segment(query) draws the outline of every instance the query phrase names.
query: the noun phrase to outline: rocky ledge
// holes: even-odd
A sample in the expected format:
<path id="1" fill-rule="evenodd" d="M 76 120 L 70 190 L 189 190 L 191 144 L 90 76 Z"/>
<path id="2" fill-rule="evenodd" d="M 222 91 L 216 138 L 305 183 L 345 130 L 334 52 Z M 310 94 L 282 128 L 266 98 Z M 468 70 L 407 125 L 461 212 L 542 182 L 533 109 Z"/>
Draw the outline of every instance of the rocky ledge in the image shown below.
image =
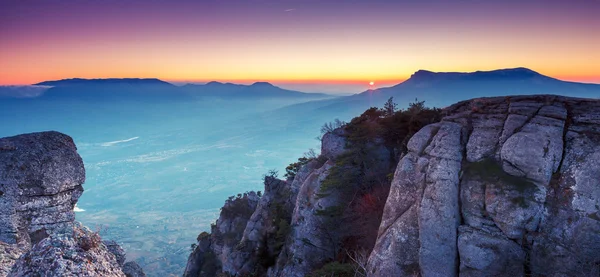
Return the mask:
<path id="1" fill-rule="evenodd" d="M 76 222 L 73 210 L 78 199 L 83 192 L 85 177 L 84 165 L 73 141 L 69 136 L 56 132 L 43 132 L 22 135 L 0 139 L 0 276 L 29 276 L 42 272 L 47 276 L 141 276 L 135 272 L 128 274 L 123 251 L 116 243 L 102 241 L 99 235 L 82 226 Z"/>

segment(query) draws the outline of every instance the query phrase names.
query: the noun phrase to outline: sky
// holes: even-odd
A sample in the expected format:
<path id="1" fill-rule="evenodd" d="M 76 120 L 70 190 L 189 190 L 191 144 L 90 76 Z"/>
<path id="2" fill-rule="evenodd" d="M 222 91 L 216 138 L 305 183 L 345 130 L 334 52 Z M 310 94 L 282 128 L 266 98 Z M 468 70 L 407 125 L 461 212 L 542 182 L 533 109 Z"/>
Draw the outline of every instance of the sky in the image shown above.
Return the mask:
<path id="1" fill-rule="evenodd" d="M 142 0 L 64 1 L 44 0 L 1 0 L 0 5 L 0 85 L 21 85 L 56 79 L 125 77 L 158 78 L 176 83 L 218 81 L 245 83 L 264 81 L 309 90 L 368 87 L 369 82 L 374 81 L 377 86 L 397 84 L 419 69 L 435 71 L 471 71 L 518 67 L 527 67 L 546 75 L 566 80 L 600 83 L 600 0 L 437 0 L 357 1 L 299 0 L 191 1 Z"/>

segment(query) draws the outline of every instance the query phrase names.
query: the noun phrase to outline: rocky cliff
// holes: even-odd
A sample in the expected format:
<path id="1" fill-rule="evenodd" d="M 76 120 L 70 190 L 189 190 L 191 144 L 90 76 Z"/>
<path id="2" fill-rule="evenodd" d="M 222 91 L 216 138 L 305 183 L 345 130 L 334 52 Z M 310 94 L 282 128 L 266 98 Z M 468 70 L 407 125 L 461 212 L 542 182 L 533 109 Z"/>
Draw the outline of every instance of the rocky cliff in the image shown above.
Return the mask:
<path id="1" fill-rule="evenodd" d="M 69 136 L 56 132 L 41 132 L 0 139 L 0 276 L 29 276 L 44 272 L 45 276 L 127 276 L 124 272 L 124 251 L 115 243 L 103 242 L 97 233 L 92 232 L 75 221 L 73 209 L 83 190 L 82 184 L 85 180 L 85 172 L 82 160 L 73 141 Z"/>
<path id="2" fill-rule="evenodd" d="M 386 117 L 371 109 L 348 125 L 324 136 L 321 156 L 304 164 L 295 176 L 286 180 L 266 179 L 264 193 L 241 233 L 231 254 L 209 261 L 221 267 L 214 274 L 221 272 L 234 276 L 322 276 L 425 276 L 598 276 L 600 272 L 600 159 L 600 101 L 543 95 L 475 99 L 458 103 L 444 109 L 442 121 L 424 126 L 409 125 L 408 129 L 378 132 L 381 137 L 364 144 L 360 150 L 375 154 L 380 165 L 395 161 L 389 183 L 381 181 L 386 196 L 380 209 L 369 174 L 385 175 L 386 171 L 367 166 L 374 161 L 355 155 L 357 148 L 348 149 L 372 130 L 390 128 L 394 125 L 374 126 L 372 118 Z M 205 234 L 188 262 L 188 269 L 202 264 L 213 250 L 214 235 Z M 352 187 L 358 177 L 364 186 L 351 192 L 361 197 L 345 197 L 345 184 Z M 360 201 L 373 204 L 375 212 L 369 214 L 367 208 L 347 209 Z M 356 164 L 357 156 L 367 175 L 356 175 L 356 167 L 349 166 L 348 159 Z M 409 118 L 420 118 L 417 105 L 405 112 Z M 187 270 L 185 276 L 211 276 L 201 272 Z M 357 225 L 352 216 L 374 218 Z M 396 149 L 390 149 L 389 141 L 398 141 Z M 221 213 L 220 221 L 235 218 Z M 345 207 L 348 212 L 336 213 L 338 207 Z M 356 122 L 367 123 L 358 130 Z M 369 248 L 362 253 L 357 246 Z M 400 117 L 396 122 L 407 122 Z"/>
<path id="3" fill-rule="evenodd" d="M 190 256 L 184 276 L 213 276 L 220 272 L 231 275 L 292 276 L 303 276 L 314 268 L 316 263 L 320 263 L 331 255 L 326 247 L 319 248 L 313 245 L 326 245 L 324 230 L 318 217 L 313 214 L 317 207 L 328 207 L 335 201 L 335 197 L 317 197 L 321 183 L 334 163 L 333 159 L 342 152 L 344 145 L 342 137 L 330 133 L 324 140 L 328 148 L 325 152 L 329 158 L 325 157 L 311 160 L 301 167 L 294 177 L 283 181 L 273 176 L 266 176 L 264 181 L 265 189 L 258 202 L 251 211 L 251 215 L 244 220 L 245 226 L 239 236 L 229 244 L 235 245 L 234 250 L 225 256 L 214 255 L 220 249 L 214 245 L 221 240 L 220 225 L 228 225 L 239 218 L 239 214 L 231 214 L 228 207 L 234 205 L 246 205 L 251 201 L 244 196 L 228 200 L 223 208 L 211 234 L 203 233 L 198 237 L 198 245 Z M 213 262 L 219 265 L 218 271 L 210 271 Z M 209 260 L 215 256 L 216 260 Z"/>
<path id="4" fill-rule="evenodd" d="M 408 145 L 408 152 L 398 164 L 379 230 L 377 242 L 369 258 L 368 276 L 598 276 L 600 265 L 600 166 L 597 161 L 600 155 L 600 101 L 552 96 L 529 96 L 525 97 L 504 97 L 476 99 L 459 103 L 445 109 L 446 115 L 440 123 L 429 125 L 413 136 Z"/>

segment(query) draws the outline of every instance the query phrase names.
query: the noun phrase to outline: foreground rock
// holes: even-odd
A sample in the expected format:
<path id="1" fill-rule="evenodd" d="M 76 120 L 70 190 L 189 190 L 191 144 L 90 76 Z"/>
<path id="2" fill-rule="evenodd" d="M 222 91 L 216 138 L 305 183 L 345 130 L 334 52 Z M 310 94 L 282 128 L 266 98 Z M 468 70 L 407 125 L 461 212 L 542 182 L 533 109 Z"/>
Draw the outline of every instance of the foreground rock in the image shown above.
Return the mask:
<path id="1" fill-rule="evenodd" d="M 85 228 L 75 228 L 73 236 L 61 235 L 51 236 L 34 245 L 32 249 L 21 257 L 13 267 L 12 272 L 7 276 L 33 276 L 38 273 L 43 272 L 47 276 L 125 276 L 116 258 L 102 242 L 99 236 Z"/>
<path id="2" fill-rule="evenodd" d="M 600 101 L 552 96 L 530 96 L 475 99 L 458 103 L 446 109 L 446 116 L 442 122 L 425 127 L 412 137 L 408 145 L 409 151 L 398 164 L 380 227 L 377 243 L 370 256 L 368 266 L 369 276 L 597 276 L 600 271 L 600 167 Z"/>
<path id="3" fill-rule="evenodd" d="M 83 190 L 82 184 L 85 180 L 85 172 L 82 160 L 73 141 L 69 136 L 56 132 L 41 132 L 0 139 L 0 276 L 27 276 L 44 271 L 47 276 L 124 276 L 121 269 L 122 265 L 103 243 L 98 235 L 93 233 L 76 223 L 73 209 Z"/>

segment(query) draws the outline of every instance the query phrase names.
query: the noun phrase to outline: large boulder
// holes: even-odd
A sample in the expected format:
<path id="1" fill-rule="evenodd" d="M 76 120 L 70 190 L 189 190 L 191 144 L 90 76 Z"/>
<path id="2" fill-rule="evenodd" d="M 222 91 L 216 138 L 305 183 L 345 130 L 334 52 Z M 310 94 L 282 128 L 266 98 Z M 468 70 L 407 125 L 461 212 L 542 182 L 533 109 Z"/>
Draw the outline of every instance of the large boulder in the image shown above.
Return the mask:
<path id="1" fill-rule="evenodd" d="M 27 247 L 40 241 L 51 234 L 69 234 L 72 230 L 75 217 L 73 209 L 83 190 L 82 184 L 85 180 L 85 172 L 82 160 L 73 141 L 69 136 L 56 132 L 43 132 L 16 136 L 0 139 L 0 241 L 12 244 L 17 244 Z"/>

